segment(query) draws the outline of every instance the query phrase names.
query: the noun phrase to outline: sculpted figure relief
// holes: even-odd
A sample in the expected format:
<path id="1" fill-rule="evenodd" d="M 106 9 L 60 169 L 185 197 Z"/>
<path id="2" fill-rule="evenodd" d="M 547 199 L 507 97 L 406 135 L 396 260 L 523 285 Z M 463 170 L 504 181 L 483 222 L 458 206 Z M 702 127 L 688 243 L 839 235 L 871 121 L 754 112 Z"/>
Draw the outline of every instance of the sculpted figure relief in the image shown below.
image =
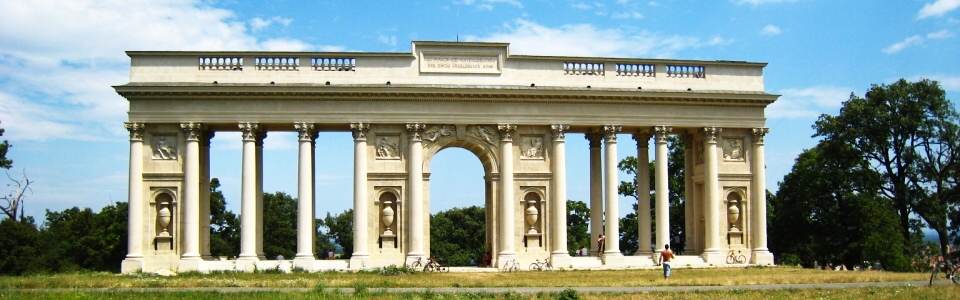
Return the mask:
<path id="1" fill-rule="evenodd" d="M 743 160 L 743 140 L 740 138 L 725 138 L 723 141 L 723 158 L 726 160 Z"/>
<path id="2" fill-rule="evenodd" d="M 529 158 L 536 159 L 543 158 L 543 141 L 542 137 L 536 136 L 525 136 L 521 145 L 521 158 Z"/>
<path id="3" fill-rule="evenodd" d="M 175 142 L 170 142 L 173 138 L 169 136 L 155 136 L 154 135 L 152 149 L 153 147 L 152 156 L 154 159 L 165 160 L 172 160 L 176 159 L 177 153 L 177 148 Z"/>
<path id="4" fill-rule="evenodd" d="M 475 136 L 487 143 L 491 145 L 496 145 L 496 137 L 494 129 L 484 126 L 474 126 L 473 129 L 474 129 L 471 133 Z"/>
<path id="5" fill-rule="evenodd" d="M 376 158 L 399 158 L 399 137 L 395 136 L 381 136 L 377 139 L 376 146 Z"/>
<path id="6" fill-rule="evenodd" d="M 424 140 L 428 142 L 435 142 L 439 138 L 443 136 L 451 136 L 456 132 L 456 128 L 452 125 L 441 125 L 439 126 L 433 126 L 427 130 L 424 134 Z"/>

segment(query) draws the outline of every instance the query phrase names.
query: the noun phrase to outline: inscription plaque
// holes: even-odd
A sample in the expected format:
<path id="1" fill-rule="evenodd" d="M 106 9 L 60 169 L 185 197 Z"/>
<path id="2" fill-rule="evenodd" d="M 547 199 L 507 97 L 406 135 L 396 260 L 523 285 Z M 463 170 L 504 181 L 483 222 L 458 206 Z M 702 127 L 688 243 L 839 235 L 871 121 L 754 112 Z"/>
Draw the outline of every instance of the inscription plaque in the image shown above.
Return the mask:
<path id="1" fill-rule="evenodd" d="M 456 55 L 443 55 L 426 53 L 422 53 L 420 61 L 420 71 L 434 73 L 472 73 L 495 74 L 500 73 L 499 60 L 498 56 Z"/>

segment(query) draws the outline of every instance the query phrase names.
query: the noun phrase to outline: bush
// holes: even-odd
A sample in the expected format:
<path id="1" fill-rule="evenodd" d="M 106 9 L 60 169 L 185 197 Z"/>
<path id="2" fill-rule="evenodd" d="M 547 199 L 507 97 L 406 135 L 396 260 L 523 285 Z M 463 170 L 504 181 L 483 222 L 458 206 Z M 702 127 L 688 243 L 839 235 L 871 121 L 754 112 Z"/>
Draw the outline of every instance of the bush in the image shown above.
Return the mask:
<path id="1" fill-rule="evenodd" d="M 558 294 L 558 299 L 561 300 L 575 300 L 580 299 L 578 294 L 576 290 L 570 289 L 569 288 L 562 291 Z"/>

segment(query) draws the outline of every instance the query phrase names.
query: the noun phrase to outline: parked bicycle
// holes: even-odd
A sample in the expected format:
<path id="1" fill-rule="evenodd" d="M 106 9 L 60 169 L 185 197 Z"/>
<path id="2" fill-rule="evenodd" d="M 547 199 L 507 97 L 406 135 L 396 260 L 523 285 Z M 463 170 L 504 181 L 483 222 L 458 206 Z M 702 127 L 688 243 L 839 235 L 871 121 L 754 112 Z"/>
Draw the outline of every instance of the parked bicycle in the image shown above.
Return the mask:
<path id="1" fill-rule="evenodd" d="M 439 261 L 431 257 L 430 257 L 427 262 L 423 270 L 425 272 L 449 272 L 449 268 L 440 264 Z"/>
<path id="2" fill-rule="evenodd" d="M 425 264 L 422 259 L 424 259 L 422 257 L 418 257 L 417 259 L 409 264 L 408 267 L 413 270 L 423 270 L 425 266 Z"/>
<path id="3" fill-rule="evenodd" d="M 726 260 L 727 264 L 745 264 L 747 260 L 745 255 L 743 255 L 741 250 L 737 250 L 733 251 L 730 251 L 728 256 Z"/>
<path id="4" fill-rule="evenodd" d="M 937 258 L 933 265 L 929 283 L 932 286 L 934 280 L 939 278 L 938 274 L 943 274 L 944 279 L 950 280 L 955 284 L 960 284 L 960 258 L 954 256 L 954 257 L 945 259 L 941 258 Z"/>
<path id="5" fill-rule="evenodd" d="M 516 259 L 512 259 L 507 261 L 501 266 L 500 271 L 503 272 L 515 272 L 519 270 L 519 264 L 517 260 Z"/>
<path id="6" fill-rule="evenodd" d="M 537 259 L 536 261 L 530 264 L 529 269 L 531 271 L 548 271 L 552 270 L 552 266 L 549 260 L 550 259 L 542 259 L 544 260 Z"/>

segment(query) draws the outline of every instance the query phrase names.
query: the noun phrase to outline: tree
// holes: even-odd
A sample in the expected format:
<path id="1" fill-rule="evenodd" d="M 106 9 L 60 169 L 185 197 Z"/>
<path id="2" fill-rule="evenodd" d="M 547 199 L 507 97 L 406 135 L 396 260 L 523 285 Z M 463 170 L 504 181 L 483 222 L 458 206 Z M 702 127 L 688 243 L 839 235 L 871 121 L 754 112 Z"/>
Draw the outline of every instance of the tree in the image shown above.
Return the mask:
<path id="1" fill-rule="evenodd" d="M 866 260 L 879 261 L 889 270 L 907 270 L 909 266 L 899 229 L 896 214 L 889 202 L 879 196 L 879 187 L 882 183 L 881 175 L 873 170 L 868 162 L 847 144 L 823 141 L 814 148 L 804 151 L 797 159 L 790 173 L 785 176 L 775 197 L 770 200 L 770 245 L 774 253 L 784 261 L 811 266 L 816 262 L 823 264 L 830 263 L 852 266 Z"/>
<path id="2" fill-rule="evenodd" d="M 341 213 L 334 216 L 328 213 L 325 218 L 321 221 L 319 225 L 327 228 L 327 233 L 329 236 L 343 252 L 342 258 L 348 258 L 352 255 L 353 249 L 353 209 L 348 209 Z"/>
<path id="3" fill-rule="evenodd" d="M 947 235 L 947 214 L 958 206 L 956 194 L 957 138 L 957 114 L 937 82 L 928 80 L 909 82 L 902 79 L 890 85 L 873 85 L 863 98 L 851 94 L 838 115 L 821 115 L 815 124 L 816 136 L 832 142 L 847 144 L 856 154 L 863 158 L 882 180 L 878 189 L 879 195 L 891 202 L 897 213 L 903 242 L 909 244 L 913 239 L 912 234 L 918 233 L 911 216 L 918 215 L 933 229 L 937 231 L 940 241 L 941 252 L 946 251 Z"/>
<path id="4" fill-rule="evenodd" d="M 27 273 L 39 271 L 38 260 L 38 254 L 46 250 L 40 246 L 40 233 L 33 219 L 28 216 L 19 220 L 8 218 L 0 220 L 0 274 L 6 274 L 19 275 Z"/>
<path id="5" fill-rule="evenodd" d="M 102 209 L 99 213 L 95 213 L 89 208 L 82 209 L 75 207 L 58 212 L 46 211 L 46 228 L 40 233 L 41 243 L 40 262 L 46 270 L 57 272 L 83 270 L 119 271 L 120 263 L 127 251 L 126 247 L 127 231 L 127 202 L 118 202 Z"/>
<path id="6" fill-rule="evenodd" d="M 263 208 L 264 217 L 263 215 L 264 236 L 263 241 L 264 253 L 268 258 L 273 259 L 279 255 L 285 258 L 291 258 L 295 255 L 297 238 L 296 234 L 297 208 L 297 200 L 284 192 L 276 192 L 274 193 L 264 193 L 263 198 L 264 203 Z"/>
<path id="7" fill-rule="evenodd" d="M 210 243 L 211 255 L 216 256 L 220 256 L 237 257 L 240 246 L 240 226 L 238 217 L 232 212 L 226 209 L 226 203 L 224 195 L 219 189 L 221 185 L 217 178 L 212 178 L 210 185 Z"/>
<path id="8" fill-rule="evenodd" d="M 8 151 L 11 146 L 7 140 L 3 140 L 0 144 L 0 168 L 9 169 L 12 167 L 12 160 L 8 159 L 7 156 Z M 2 136 L 5 131 L 4 129 L 0 128 L 0 136 Z"/>
<path id="9" fill-rule="evenodd" d="M 0 208 L 7 217 L 14 220 L 19 220 L 18 217 L 23 217 L 23 204 L 26 194 L 32 191 L 31 187 L 30 187 L 33 182 L 24 172 L 21 179 L 15 178 L 8 173 L 7 176 L 10 182 L 7 184 L 9 191 L 0 198 Z"/>
<path id="10" fill-rule="evenodd" d="M 566 204 L 568 216 L 567 217 L 567 232 L 568 236 L 567 243 L 567 248 L 571 255 L 576 255 L 579 249 L 587 248 L 589 252 L 590 242 L 590 237 L 588 231 L 590 210 L 585 203 L 581 201 L 567 200 Z"/>
<path id="11" fill-rule="evenodd" d="M 684 208 L 685 202 L 684 145 L 683 140 L 676 136 L 669 136 L 668 141 L 668 179 L 670 222 L 671 248 L 679 253 L 683 251 L 685 243 L 685 217 Z M 638 205 L 634 203 L 634 212 L 628 214 L 620 220 L 621 236 L 621 246 L 626 253 L 633 253 L 639 245 L 638 240 L 638 234 L 637 213 Z M 618 163 L 618 168 L 633 179 L 629 181 L 621 181 L 618 190 L 618 194 L 638 199 L 636 178 L 637 158 L 629 155 Z M 650 198 L 651 234 L 651 238 L 655 238 L 656 227 L 655 216 L 655 200 L 656 196 L 655 183 L 655 164 L 652 160 L 648 165 L 650 177 L 650 188 L 651 194 Z"/>
<path id="12" fill-rule="evenodd" d="M 476 205 L 464 208 L 453 208 L 433 214 L 430 221 L 430 254 L 446 265 L 457 266 L 478 265 L 481 261 L 484 252 L 488 250 L 482 237 L 485 236 L 485 209 Z"/>

